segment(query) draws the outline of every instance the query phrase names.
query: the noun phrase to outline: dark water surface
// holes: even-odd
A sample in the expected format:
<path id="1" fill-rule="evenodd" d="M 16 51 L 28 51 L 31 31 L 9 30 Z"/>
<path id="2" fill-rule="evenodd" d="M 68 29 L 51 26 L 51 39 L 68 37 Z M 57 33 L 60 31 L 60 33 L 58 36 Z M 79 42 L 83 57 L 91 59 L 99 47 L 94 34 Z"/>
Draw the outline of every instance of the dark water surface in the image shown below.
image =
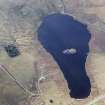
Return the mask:
<path id="1" fill-rule="evenodd" d="M 64 75 L 66 80 L 67 80 L 68 86 L 70 90 L 70 96 L 74 98 L 84 98 L 88 97 L 91 91 L 91 86 L 90 81 L 86 73 L 85 64 L 87 56 L 88 51 L 89 53 L 89 48 L 88 44 L 91 37 L 91 35 L 87 29 L 87 26 L 75 20 L 70 16 L 62 14 L 53 14 L 44 18 L 44 19 L 38 30 L 38 38 L 41 43 L 44 47 L 54 58 L 58 64 L 62 71 Z M 65 50 L 65 49 L 69 49 L 71 48 L 75 48 L 77 51 L 77 53 L 73 54 L 65 54 L 61 52 Z"/>

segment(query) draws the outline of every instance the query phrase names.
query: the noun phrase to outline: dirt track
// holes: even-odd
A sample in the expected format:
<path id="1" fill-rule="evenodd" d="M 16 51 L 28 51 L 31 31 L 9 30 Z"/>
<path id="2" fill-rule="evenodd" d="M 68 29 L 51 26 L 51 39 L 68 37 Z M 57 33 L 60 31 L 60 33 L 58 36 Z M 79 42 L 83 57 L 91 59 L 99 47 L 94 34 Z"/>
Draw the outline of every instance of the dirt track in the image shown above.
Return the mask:
<path id="1" fill-rule="evenodd" d="M 104 11 L 105 7 L 105 1 L 103 0 L 98 1 L 92 0 L 63 0 L 63 2 L 59 0 L 52 0 L 54 1 L 48 0 L 12 0 L 0 0 L 0 50 L 0 63 L 6 66 L 9 70 L 25 87 L 26 88 L 30 90 L 32 86 L 32 81 L 34 76 L 36 80 L 37 80 L 41 74 L 46 75 L 47 73 L 47 76 L 45 80 L 41 81 L 41 89 L 43 92 L 42 96 L 40 98 L 35 96 L 30 104 L 35 105 L 36 101 L 37 97 L 38 98 L 38 105 L 45 104 L 43 105 L 48 105 L 52 104 L 48 101 L 51 99 L 54 101 L 54 105 L 84 105 L 92 100 L 97 96 L 102 95 L 105 91 L 105 72 L 104 68 L 105 62 L 105 34 L 104 36 L 105 30 L 105 15 Z M 52 57 L 45 50 L 38 41 L 37 38 L 37 33 L 36 31 L 43 17 L 47 15 L 55 12 L 59 12 L 68 14 L 72 16 L 79 21 L 88 25 L 88 29 L 90 30 L 92 37 L 91 41 L 90 42 L 90 51 L 86 64 L 87 71 L 92 83 L 92 92 L 90 97 L 86 99 L 82 100 L 78 100 L 72 99 L 69 97 L 67 85 L 62 73 L 60 71 L 58 66 Z M 5 73 L 0 71 L 0 85 L 0 96 L 2 93 L 2 97 L 0 97 L 0 105 L 4 104 L 8 105 L 23 105 L 27 104 L 27 94 L 22 91 L 14 82 L 14 81 L 9 78 Z M 5 45 L 9 44 L 12 43 L 16 45 L 19 49 L 21 53 L 21 55 L 13 59 L 9 57 L 2 47 Z M 38 70 L 39 71 L 36 70 L 34 66 L 35 62 L 37 62 Z M 6 98 L 8 97 L 12 97 L 13 103 L 11 103 L 11 98 Z M 104 105 L 103 103 L 100 105 Z"/>

